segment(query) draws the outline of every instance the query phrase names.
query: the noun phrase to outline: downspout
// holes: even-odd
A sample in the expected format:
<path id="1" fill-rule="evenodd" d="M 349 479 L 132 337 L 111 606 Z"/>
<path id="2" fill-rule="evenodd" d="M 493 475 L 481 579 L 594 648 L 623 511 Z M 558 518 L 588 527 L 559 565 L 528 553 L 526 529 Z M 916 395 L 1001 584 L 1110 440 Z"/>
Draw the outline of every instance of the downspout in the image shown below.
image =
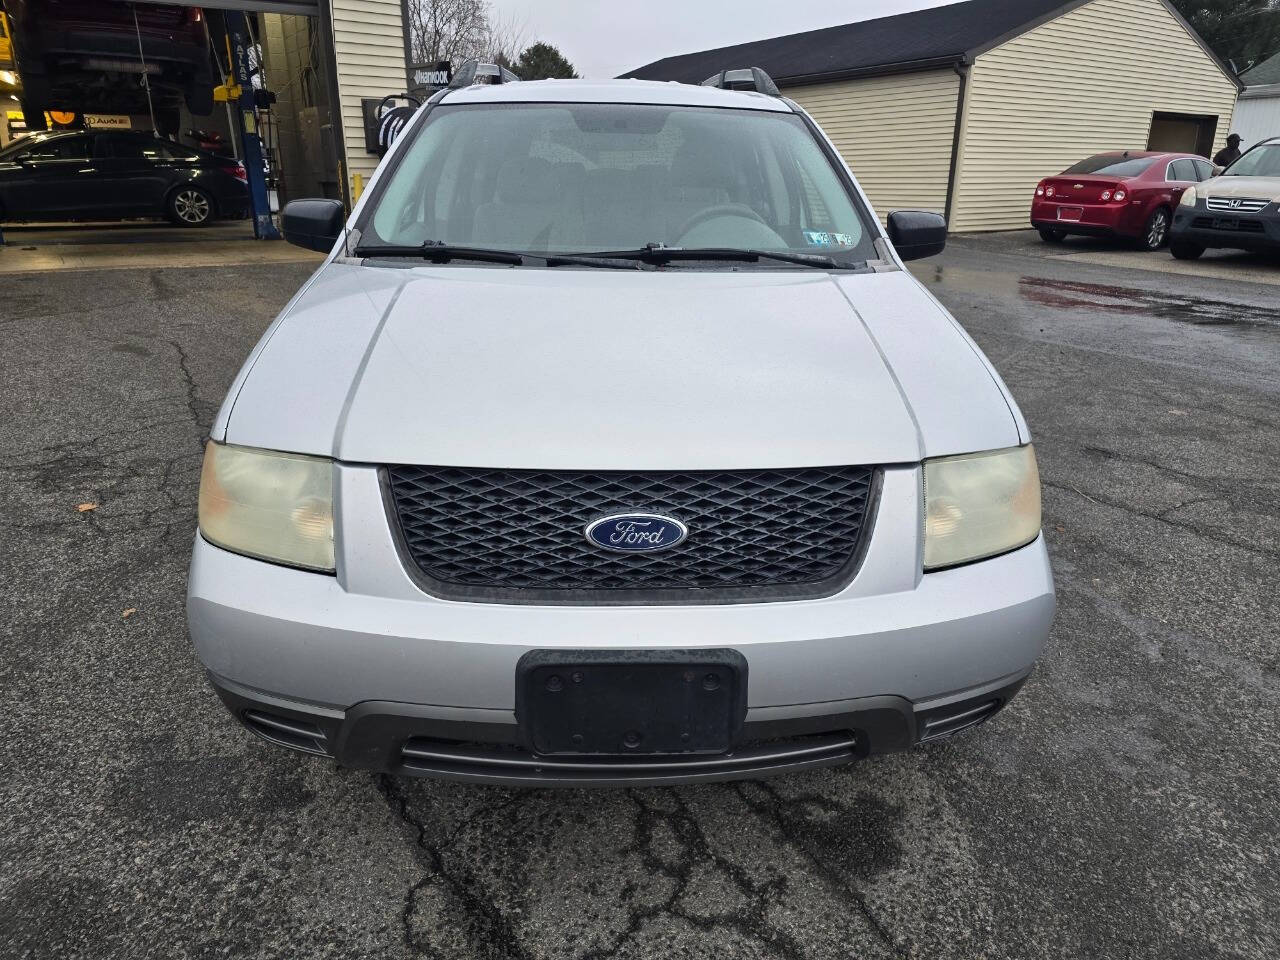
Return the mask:
<path id="1" fill-rule="evenodd" d="M 951 224 L 962 137 L 962 129 L 965 117 L 965 109 L 969 76 L 972 65 L 966 55 L 954 64 L 954 69 L 959 78 L 956 113 L 953 134 L 953 141 L 947 187 L 944 216 L 948 224 Z"/>

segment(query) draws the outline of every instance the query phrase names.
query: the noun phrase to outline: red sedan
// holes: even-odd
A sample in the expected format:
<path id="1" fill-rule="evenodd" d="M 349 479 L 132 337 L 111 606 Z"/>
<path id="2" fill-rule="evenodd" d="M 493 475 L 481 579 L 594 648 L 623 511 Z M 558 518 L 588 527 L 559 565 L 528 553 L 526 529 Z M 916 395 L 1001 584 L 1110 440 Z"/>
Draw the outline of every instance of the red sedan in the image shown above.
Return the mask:
<path id="1" fill-rule="evenodd" d="M 1143 249 L 1158 250 L 1168 241 L 1173 211 L 1187 187 L 1213 176 L 1215 167 L 1203 157 L 1188 154 L 1128 151 L 1100 154 L 1076 164 L 1057 177 L 1046 178 L 1037 186 L 1032 205 L 1031 222 L 1046 242 L 1059 243 L 1069 234 L 1133 238 Z"/>

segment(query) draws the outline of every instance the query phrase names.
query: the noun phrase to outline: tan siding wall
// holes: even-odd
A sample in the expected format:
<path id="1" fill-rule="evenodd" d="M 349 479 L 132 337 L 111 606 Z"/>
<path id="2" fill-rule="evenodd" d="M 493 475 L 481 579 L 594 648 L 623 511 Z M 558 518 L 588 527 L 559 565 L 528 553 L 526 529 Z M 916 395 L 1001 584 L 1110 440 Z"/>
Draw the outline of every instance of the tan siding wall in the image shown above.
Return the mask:
<path id="1" fill-rule="evenodd" d="M 952 225 L 957 232 L 1026 227 L 1031 197 L 1037 182 L 1100 150 L 1146 149 L 1153 111 L 1219 116 L 1216 151 L 1229 132 L 1238 90 L 1159 0 L 1094 0 L 977 58 L 971 77 Z"/>
<path id="2" fill-rule="evenodd" d="M 346 175 L 350 185 L 352 173 L 362 174 L 366 185 L 379 160 L 365 151 L 363 117 L 361 107 L 361 98 L 379 98 L 405 90 L 407 82 L 401 0 L 332 0 L 333 30 L 341 105 L 342 125 L 346 151 Z"/>
<path id="3" fill-rule="evenodd" d="M 944 211 L 953 142 L 959 79 L 953 70 L 945 70 L 790 88 L 783 92 L 807 110 L 834 142 L 882 218 L 895 209 L 910 208 Z"/>

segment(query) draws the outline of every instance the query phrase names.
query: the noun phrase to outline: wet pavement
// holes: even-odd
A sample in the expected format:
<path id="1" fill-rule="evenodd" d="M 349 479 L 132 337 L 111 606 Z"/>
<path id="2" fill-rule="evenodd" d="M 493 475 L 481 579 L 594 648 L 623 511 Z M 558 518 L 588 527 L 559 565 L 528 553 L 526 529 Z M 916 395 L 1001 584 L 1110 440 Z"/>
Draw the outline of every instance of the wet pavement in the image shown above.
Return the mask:
<path id="1" fill-rule="evenodd" d="M 1045 525 L 1059 585 L 1059 613 L 1044 661 L 1019 698 L 991 724 L 953 741 L 845 768 L 752 783 L 666 790 L 532 791 L 475 788 L 347 771 L 263 745 L 232 724 L 202 678 L 181 618 L 202 440 L 225 389 L 258 335 L 309 272 L 305 263 L 204 269 L 126 269 L 6 277 L 0 404 L 0 677 L 9 707 L 0 716 L 0 957 L 547 958 L 1144 958 L 1176 960 L 1273 957 L 1280 940 L 1280 858 L 1277 854 L 1280 712 L 1280 478 L 1280 297 L 1273 286 L 1236 278 L 1179 277 L 1047 257 L 1015 243 L 978 237 L 914 268 L 988 352 L 1019 400 L 1036 436 L 1045 490 Z"/>

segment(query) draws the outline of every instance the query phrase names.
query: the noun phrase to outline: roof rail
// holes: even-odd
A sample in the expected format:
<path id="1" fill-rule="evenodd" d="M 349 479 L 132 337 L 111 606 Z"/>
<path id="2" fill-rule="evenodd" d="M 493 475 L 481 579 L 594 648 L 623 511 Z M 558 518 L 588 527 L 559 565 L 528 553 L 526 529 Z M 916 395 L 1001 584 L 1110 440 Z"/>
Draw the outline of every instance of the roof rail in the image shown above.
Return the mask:
<path id="1" fill-rule="evenodd" d="M 781 96 L 779 89 L 770 76 L 759 67 L 725 70 L 707 79 L 702 85 L 724 89 L 753 91 L 772 96 Z"/>
<path id="2" fill-rule="evenodd" d="M 470 60 L 463 63 L 454 74 L 453 78 L 449 85 L 451 89 L 465 87 L 480 83 L 497 84 L 519 82 L 520 78 L 512 72 L 498 64 L 481 62 L 477 60 Z"/>

